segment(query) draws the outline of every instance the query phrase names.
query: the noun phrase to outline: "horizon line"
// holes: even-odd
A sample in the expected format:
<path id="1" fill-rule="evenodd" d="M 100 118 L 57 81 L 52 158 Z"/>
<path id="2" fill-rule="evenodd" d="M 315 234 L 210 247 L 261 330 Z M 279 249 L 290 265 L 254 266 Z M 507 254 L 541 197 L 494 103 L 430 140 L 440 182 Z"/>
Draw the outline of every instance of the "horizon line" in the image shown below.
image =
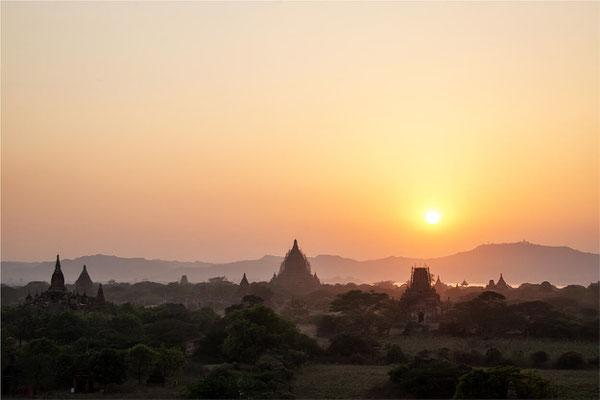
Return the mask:
<path id="1" fill-rule="evenodd" d="M 413 257 L 392 255 L 383 257 L 360 260 L 335 254 L 320 254 L 313 256 L 307 256 L 307 258 L 316 258 L 322 256 L 338 257 L 353 260 L 359 262 L 367 262 L 381 260 L 391 258 L 402 258 L 412 260 L 433 260 L 451 256 L 472 251 L 484 246 L 499 245 L 504 245 L 527 244 L 537 246 L 556 248 L 565 248 L 582 253 L 600 256 L 600 253 L 584 251 L 565 245 L 548 245 L 535 243 L 524 240 L 514 242 L 500 242 L 502 243 L 489 242 L 477 245 L 469 250 L 462 250 L 449 254 L 433 257 Z M 231 261 L 221 262 L 212 262 L 197 260 L 188 261 L 163 259 L 159 258 L 131 257 L 127 257 L 110 254 L 97 253 L 93 254 L 82 255 L 72 258 L 61 258 L 61 261 L 66 260 L 73 261 L 80 258 L 87 257 L 102 256 L 126 259 L 140 259 L 148 261 L 158 261 L 184 263 L 199 263 L 215 265 L 223 265 L 246 261 L 257 261 L 267 257 L 285 257 L 285 254 L 279 255 L 266 254 L 259 258 L 248 258 Z M 1 263 L 39 263 L 56 262 L 52 260 L 36 261 L 0 260 Z"/>

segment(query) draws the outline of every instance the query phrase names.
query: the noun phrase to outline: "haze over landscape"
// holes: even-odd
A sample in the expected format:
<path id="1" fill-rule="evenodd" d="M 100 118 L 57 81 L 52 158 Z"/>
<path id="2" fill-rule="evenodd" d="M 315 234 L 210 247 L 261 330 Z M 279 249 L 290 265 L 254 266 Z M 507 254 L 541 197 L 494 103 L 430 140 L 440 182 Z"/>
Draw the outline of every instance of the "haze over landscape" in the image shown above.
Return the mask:
<path id="1" fill-rule="evenodd" d="M 551 247 L 522 242 L 520 243 L 482 245 L 472 250 L 438 258 L 424 259 L 401 257 L 389 257 L 382 259 L 361 261 L 332 255 L 320 255 L 309 258 L 312 268 L 325 283 L 368 283 L 391 280 L 401 284 L 409 279 L 411 265 L 427 264 L 434 275 L 439 275 L 445 283 L 460 283 L 465 279 L 471 284 L 485 284 L 491 279 L 496 280 L 501 272 L 509 284 L 516 286 L 524 282 L 539 283 L 545 280 L 555 285 L 583 284 L 598 281 L 600 258 L 598 254 L 585 253 L 565 247 Z M 184 273 L 191 282 L 201 282 L 217 276 L 224 276 L 236 284 L 245 272 L 250 281 L 268 281 L 278 269 L 284 257 L 268 255 L 256 260 L 245 260 L 222 264 L 215 264 L 203 262 L 185 262 L 123 258 L 104 255 L 96 255 L 61 260 L 67 283 L 73 283 L 85 264 L 95 281 L 139 282 L 145 280 L 160 282 L 174 282 Z M 2 284 L 23 284 L 30 281 L 46 281 L 54 266 L 55 260 L 41 263 L 2 262 Z"/>

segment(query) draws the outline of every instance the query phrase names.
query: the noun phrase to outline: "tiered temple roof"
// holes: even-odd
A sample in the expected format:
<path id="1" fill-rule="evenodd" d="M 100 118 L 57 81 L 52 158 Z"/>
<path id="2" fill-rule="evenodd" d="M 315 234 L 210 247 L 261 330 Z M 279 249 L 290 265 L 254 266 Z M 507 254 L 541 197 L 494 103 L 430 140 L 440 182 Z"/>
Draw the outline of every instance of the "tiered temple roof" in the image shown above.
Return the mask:
<path id="1" fill-rule="evenodd" d="M 428 267 L 417 267 L 413 266 L 411 270 L 411 278 L 408 286 L 401 298 L 401 303 L 416 320 L 421 323 L 423 322 L 434 321 L 438 318 L 441 311 L 440 304 L 440 296 L 432 285 L 432 278 Z"/>
<path id="2" fill-rule="evenodd" d="M 301 251 L 295 239 L 292 248 L 289 250 L 280 266 L 279 273 L 271 279 L 271 283 L 276 286 L 282 287 L 295 292 L 307 292 L 315 289 L 320 285 L 320 281 L 316 274 L 312 274 L 310 263 L 306 257 Z"/>

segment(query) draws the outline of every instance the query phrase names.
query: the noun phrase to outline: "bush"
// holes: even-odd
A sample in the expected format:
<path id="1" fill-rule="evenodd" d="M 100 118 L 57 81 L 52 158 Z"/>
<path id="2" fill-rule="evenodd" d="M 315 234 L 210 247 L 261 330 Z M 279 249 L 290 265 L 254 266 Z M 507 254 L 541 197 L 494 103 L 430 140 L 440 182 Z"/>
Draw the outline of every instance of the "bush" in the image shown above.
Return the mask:
<path id="1" fill-rule="evenodd" d="M 416 398 L 451 398 L 455 391 L 460 375 L 461 376 L 468 372 L 470 368 L 465 366 L 458 366 L 443 360 L 425 359 L 419 357 L 415 357 L 414 361 L 407 365 L 398 366 L 389 372 L 390 380 L 397 385 L 402 392 L 407 393 Z"/>
<path id="2" fill-rule="evenodd" d="M 588 359 L 588 365 L 592 368 L 599 368 L 600 364 L 600 360 L 599 356 L 598 356 Z"/>
<path id="3" fill-rule="evenodd" d="M 357 336 L 344 334 L 340 334 L 332 338 L 329 347 L 327 351 L 328 355 L 336 359 L 336 361 L 351 361 L 355 363 L 363 363 L 368 359 L 373 359 L 376 355 L 379 344 L 370 338 L 365 338 Z"/>
<path id="4" fill-rule="evenodd" d="M 315 323 L 317 327 L 317 336 L 322 337 L 330 337 L 335 335 L 341 331 L 342 324 L 344 319 L 340 316 L 328 314 L 323 314 L 315 317 Z"/>
<path id="5" fill-rule="evenodd" d="M 475 369 L 460 377 L 454 396 L 455 399 L 498 399 L 507 398 L 509 383 L 513 383 L 517 398 L 522 399 L 534 399 L 551 398 L 553 394 L 549 380 L 542 377 L 534 371 L 522 371 L 518 368 L 513 366 L 506 366 L 487 369 Z"/>
<path id="6" fill-rule="evenodd" d="M 562 354 L 556 361 L 556 367 L 560 369 L 579 369 L 584 366 L 585 362 L 581 354 L 577 352 L 571 351 Z"/>
<path id="7" fill-rule="evenodd" d="M 255 368 L 248 370 L 240 370 L 229 367 L 221 367 L 212 370 L 202 377 L 195 383 L 187 387 L 183 395 L 186 398 L 195 399 L 199 398 L 220 399 L 276 398 L 290 398 L 289 387 L 286 381 L 287 375 L 281 371 L 259 368 Z"/>
<path id="8" fill-rule="evenodd" d="M 235 378 L 233 376 L 228 368 L 216 368 L 200 378 L 196 383 L 188 386 L 184 394 L 184 398 L 195 399 L 201 398 L 218 399 L 239 399 L 239 393 Z"/>
<path id="9" fill-rule="evenodd" d="M 541 367 L 541 366 L 549 360 L 549 358 L 548 354 L 544 351 L 539 351 L 532 353 L 530 356 L 530 360 L 533 366 L 537 368 Z"/>
<path id="10" fill-rule="evenodd" d="M 475 365 L 480 363 L 482 359 L 482 354 L 475 350 L 472 350 L 469 352 L 462 350 L 455 350 L 453 353 L 453 357 L 456 362 L 463 364 L 471 365 Z"/>
<path id="11" fill-rule="evenodd" d="M 497 365 L 501 364 L 503 359 L 502 354 L 498 349 L 494 348 L 489 348 L 486 352 L 484 359 L 485 363 L 489 365 Z"/>
<path id="12" fill-rule="evenodd" d="M 438 349 L 436 352 L 436 356 L 439 358 L 447 360 L 450 360 L 450 349 L 446 347 L 445 347 Z"/>
<path id="13" fill-rule="evenodd" d="M 390 346 L 388 350 L 386 355 L 386 359 L 387 363 L 392 364 L 403 363 L 409 360 L 408 359 L 407 357 L 404 353 L 399 345 L 395 344 Z"/>

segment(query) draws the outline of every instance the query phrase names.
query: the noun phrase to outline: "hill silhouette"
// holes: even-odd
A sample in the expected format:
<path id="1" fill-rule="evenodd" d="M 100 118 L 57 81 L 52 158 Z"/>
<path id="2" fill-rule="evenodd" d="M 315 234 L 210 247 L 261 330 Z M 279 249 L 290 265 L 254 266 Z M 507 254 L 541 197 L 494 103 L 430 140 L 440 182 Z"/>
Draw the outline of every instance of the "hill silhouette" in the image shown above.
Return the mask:
<path id="1" fill-rule="evenodd" d="M 581 284 L 585 285 L 599 280 L 600 255 L 578 251 L 571 248 L 539 245 L 526 242 L 481 245 L 471 250 L 442 257 L 426 259 L 419 258 L 393 257 L 362 261 L 331 255 L 320 255 L 309 258 L 313 269 L 325 283 L 372 282 L 387 280 L 404 282 L 409 278 L 411 264 L 427 264 L 434 275 L 440 275 L 443 282 L 461 282 L 464 278 L 470 283 L 483 283 L 491 279 L 497 280 L 501 272 L 509 283 L 517 284 L 525 282 L 538 283 L 546 280 L 556 285 Z M 219 264 L 196 261 L 188 262 L 126 258 L 99 254 L 71 259 L 60 260 L 67 284 L 75 282 L 85 263 L 92 279 L 96 282 L 105 282 L 112 279 L 124 282 L 138 282 L 144 280 L 160 282 L 174 282 L 185 274 L 192 283 L 203 281 L 216 276 L 224 276 L 237 284 L 245 271 L 250 281 L 269 280 L 278 269 L 283 257 L 268 255 L 256 260 L 246 260 Z M 54 261 L 33 263 L 2 261 L 2 284 L 21 285 L 31 281 L 48 281 L 54 267 Z"/>

